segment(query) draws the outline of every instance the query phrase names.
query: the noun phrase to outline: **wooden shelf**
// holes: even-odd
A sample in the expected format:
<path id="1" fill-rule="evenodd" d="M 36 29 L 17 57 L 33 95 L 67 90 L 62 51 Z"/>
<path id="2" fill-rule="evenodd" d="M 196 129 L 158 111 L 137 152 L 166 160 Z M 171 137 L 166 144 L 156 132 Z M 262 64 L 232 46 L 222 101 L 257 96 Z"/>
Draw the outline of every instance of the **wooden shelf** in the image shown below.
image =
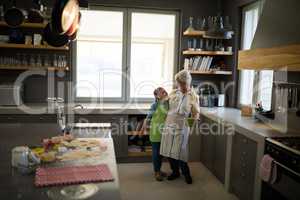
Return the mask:
<path id="1" fill-rule="evenodd" d="M 58 71 L 69 71 L 69 67 L 39 67 L 23 66 L 0 66 L 0 70 L 41 70 Z"/>
<path id="2" fill-rule="evenodd" d="M 183 34 L 184 36 L 195 37 L 201 37 L 209 39 L 219 39 L 228 40 L 232 39 L 232 37 L 230 38 L 218 37 L 214 37 L 206 35 L 206 31 L 192 30 L 186 30 L 186 32 L 185 30 Z M 232 30 L 231 32 L 232 36 L 234 33 Z"/>
<path id="3" fill-rule="evenodd" d="M 152 151 L 138 152 L 130 152 L 129 150 L 128 155 L 128 157 L 151 157 L 152 155 Z"/>
<path id="4" fill-rule="evenodd" d="M 24 23 L 22 24 L 18 27 L 31 28 L 46 28 L 44 27 L 48 24 L 44 23 Z M 5 23 L 7 22 L 1 21 L 0 21 L 0 26 L 4 26 L 7 27 L 9 26 Z"/>
<path id="5" fill-rule="evenodd" d="M 234 54 L 232 52 L 220 51 L 205 51 L 189 50 L 185 50 L 184 52 L 183 50 L 183 55 L 199 55 L 214 56 L 222 55 L 225 56 L 230 56 Z"/>
<path id="6" fill-rule="evenodd" d="M 232 71 L 224 71 L 220 70 L 216 70 L 214 71 L 191 71 L 189 72 L 193 75 L 207 75 L 205 74 L 210 75 L 232 75 Z"/>
<path id="7" fill-rule="evenodd" d="M 27 49 L 35 49 L 52 50 L 59 50 L 68 51 L 69 49 L 69 47 L 67 46 L 59 47 L 55 47 L 48 45 L 37 45 L 19 44 L 5 43 L 1 43 L 3 44 L 0 44 L 0 48 L 10 48 Z"/>
<path id="8" fill-rule="evenodd" d="M 183 35 L 186 36 L 203 36 L 205 33 L 205 31 L 198 31 L 196 30 L 192 31 L 188 31 L 188 30 L 184 32 Z"/>
<path id="9" fill-rule="evenodd" d="M 129 131 L 128 130 L 127 135 L 132 136 L 133 136 L 140 135 L 138 136 L 145 135 L 149 135 L 147 133 L 143 134 L 143 132 L 141 131 Z"/>
<path id="10" fill-rule="evenodd" d="M 290 71 L 300 71 L 300 44 L 296 44 L 294 45 L 281 46 L 270 48 L 262 48 L 247 50 L 239 51 L 238 60 L 238 69 L 241 70 L 245 69 L 262 70 L 267 70 Z"/>

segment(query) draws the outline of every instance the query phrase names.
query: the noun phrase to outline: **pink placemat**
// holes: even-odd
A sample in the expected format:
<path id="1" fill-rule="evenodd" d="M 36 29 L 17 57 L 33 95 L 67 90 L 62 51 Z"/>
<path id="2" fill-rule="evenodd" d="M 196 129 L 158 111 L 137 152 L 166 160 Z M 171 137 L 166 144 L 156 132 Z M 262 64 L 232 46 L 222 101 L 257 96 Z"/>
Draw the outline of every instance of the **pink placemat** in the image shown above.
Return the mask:
<path id="1" fill-rule="evenodd" d="M 78 184 L 96 182 L 104 182 L 113 181 L 114 179 L 112 175 L 110 170 L 106 164 L 101 165 L 85 166 L 76 166 L 62 167 L 40 168 L 36 169 L 35 182 L 35 186 L 39 187 L 52 186 L 58 186 L 65 185 Z"/>

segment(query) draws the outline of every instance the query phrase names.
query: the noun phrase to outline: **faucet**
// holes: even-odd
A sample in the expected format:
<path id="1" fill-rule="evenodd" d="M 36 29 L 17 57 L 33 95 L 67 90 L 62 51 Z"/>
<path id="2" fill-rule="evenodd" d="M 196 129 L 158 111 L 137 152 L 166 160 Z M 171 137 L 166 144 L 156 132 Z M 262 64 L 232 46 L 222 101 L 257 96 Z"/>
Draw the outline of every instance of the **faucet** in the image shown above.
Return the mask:
<path id="1" fill-rule="evenodd" d="M 63 102 L 64 104 L 64 100 L 63 98 L 55 97 L 50 97 L 52 98 L 48 98 L 47 101 L 52 104 L 52 107 L 53 105 L 56 111 L 57 117 L 57 123 L 58 123 L 60 127 L 62 132 L 65 132 L 66 128 L 66 118 L 64 110 L 64 107 Z"/>

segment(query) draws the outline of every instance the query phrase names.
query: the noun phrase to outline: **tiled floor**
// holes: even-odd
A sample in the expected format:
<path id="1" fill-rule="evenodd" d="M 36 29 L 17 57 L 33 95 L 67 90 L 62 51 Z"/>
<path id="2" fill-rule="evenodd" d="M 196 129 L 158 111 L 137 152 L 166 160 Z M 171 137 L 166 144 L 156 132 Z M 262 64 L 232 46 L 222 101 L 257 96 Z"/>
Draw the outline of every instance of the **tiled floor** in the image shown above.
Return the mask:
<path id="1" fill-rule="evenodd" d="M 191 200 L 237 200 L 236 197 L 226 192 L 222 184 L 200 163 L 190 163 L 190 165 L 194 182 L 192 185 L 188 185 L 185 183 L 183 178 L 173 181 L 168 181 L 158 182 L 154 180 L 152 171 L 152 167 L 151 163 L 140 163 L 136 164 L 118 164 L 120 181 L 122 199 L 125 200 Z M 164 162 L 164 171 L 168 172 L 168 164 Z"/>

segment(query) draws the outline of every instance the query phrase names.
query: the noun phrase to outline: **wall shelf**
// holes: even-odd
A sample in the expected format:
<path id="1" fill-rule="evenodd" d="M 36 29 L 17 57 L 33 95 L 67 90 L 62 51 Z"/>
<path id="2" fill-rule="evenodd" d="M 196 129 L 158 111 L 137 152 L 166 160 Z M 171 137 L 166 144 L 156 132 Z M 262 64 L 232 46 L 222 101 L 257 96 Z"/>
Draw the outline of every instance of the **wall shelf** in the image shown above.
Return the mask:
<path id="1" fill-rule="evenodd" d="M 205 31 L 198 31 L 196 30 L 192 31 L 188 31 L 188 30 L 184 32 L 183 35 L 186 36 L 203 36 L 205 33 Z"/>
<path id="2" fill-rule="evenodd" d="M 144 135 L 148 135 L 146 132 L 145 134 L 141 131 L 129 131 L 128 130 L 127 135 L 132 136 L 137 136 Z"/>
<path id="3" fill-rule="evenodd" d="M 128 157 L 151 157 L 152 155 L 152 151 L 138 152 L 130 152 L 129 150 L 128 155 Z"/>
<path id="4" fill-rule="evenodd" d="M 232 52 L 220 51 L 205 51 L 189 50 L 185 50 L 184 52 L 183 50 L 183 55 L 199 55 L 214 56 L 222 55 L 225 56 L 230 56 L 234 54 Z"/>
<path id="5" fill-rule="evenodd" d="M 201 37 L 209 39 L 218 39 L 229 40 L 233 38 L 231 36 L 231 38 L 215 37 L 210 36 L 206 35 L 206 31 L 192 30 L 186 30 L 186 32 L 185 30 L 183 34 L 184 36 L 193 37 Z M 232 36 L 234 33 L 232 30 L 231 32 Z"/>
<path id="6" fill-rule="evenodd" d="M 48 24 L 44 23 L 24 23 L 22 24 L 18 27 L 31 28 L 46 28 L 44 27 Z M 7 23 L 3 21 L 0 21 L 0 26 L 9 27 L 9 25 L 5 24 Z"/>
<path id="7" fill-rule="evenodd" d="M 0 66 L 0 70 L 41 70 L 58 71 L 69 71 L 69 67 L 52 67 L 54 66 L 46 67 L 39 67 L 23 66 Z"/>
<path id="8" fill-rule="evenodd" d="M 24 49 L 33 49 L 50 50 L 59 50 L 68 51 L 69 49 L 69 47 L 67 46 L 59 47 L 55 47 L 48 45 L 39 45 L 23 44 L 18 44 L 6 43 L 2 43 L 1 45 L 0 43 L 0 48 L 7 48 Z"/>
<path id="9" fill-rule="evenodd" d="M 191 75 L 232 75 L 232 71 L 225 71 L 219 70 L 203 71 L 194 71 L 192 70 L 190 71 Z"/>

